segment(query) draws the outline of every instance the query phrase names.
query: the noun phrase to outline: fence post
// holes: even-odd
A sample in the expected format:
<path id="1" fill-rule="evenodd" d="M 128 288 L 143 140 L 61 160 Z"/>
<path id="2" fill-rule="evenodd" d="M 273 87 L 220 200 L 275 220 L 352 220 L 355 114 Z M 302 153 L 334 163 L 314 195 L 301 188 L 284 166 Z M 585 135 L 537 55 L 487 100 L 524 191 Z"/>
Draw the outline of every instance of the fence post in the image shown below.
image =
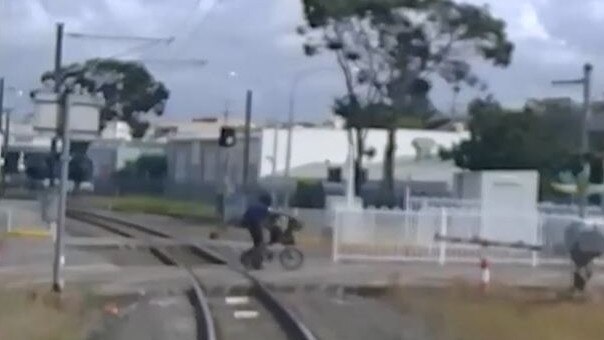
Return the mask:
<path id="1" fill-rule="evenodd" d="M 544 223 L 544 217 L 541 213 L 537 213 L 538 223 L 537 223 L 535 244 L 542 244 L 542 239 Z M 531 256 L 532 254 L 532 267 L 537 267 L 539 264 L 539 253 L 537 250 L 533 250 Z"/>
<path id="2" fill-rule="evenodd" d="M 441 208 L 440 219 L 440 230 L 439 232 L 442 237 L 447 236 L 447 217 L 446 210 L 445 208 Z M 443 239 L 439 243 L 439 263 L 442 267 L 446 262 L 446 243 Z"/>
<path id="3" fill-rule="evenodd" d="M 12 210 L 8 209 L 7 212 L 7 231 L 8 233 L 12 232 Z"/>
<path id="4" fill-rule="evenodd" d="M 332 231 L 332 261 L 338 264 L 339 260 L 338 248 L 339 242 L 339 223 L 340 219 L 338 215 L 340 214 L 341 210 L 337 208 L 336 207 L 333 211 L 334 215 Z"/>

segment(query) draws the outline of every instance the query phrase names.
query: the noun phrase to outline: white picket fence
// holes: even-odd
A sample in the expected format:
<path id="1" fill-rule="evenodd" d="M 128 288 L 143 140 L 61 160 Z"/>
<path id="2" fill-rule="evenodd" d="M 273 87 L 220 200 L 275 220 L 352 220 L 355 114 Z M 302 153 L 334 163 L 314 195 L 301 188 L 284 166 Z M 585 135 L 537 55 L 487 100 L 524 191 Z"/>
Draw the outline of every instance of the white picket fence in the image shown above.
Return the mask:
<path id="1" fill-rule="evenodd" d="M 10 233 L 14 228 L 13 217 L 13 213 L 12 209 L 0 208 L 0 234 L 5 233 Z"/>
<path id="2" fill-rule="evenodd" d="M 422 210 L 428 208 L 437 208 L 479 210 L 481 209 L 481 204 L 480 200 L 463 199 L 447 197 L 432 197 L 410 196 L 407 203 L 407 209 L 412 210 Z M 545 214 L 566 215 L 574 215 L 578 214 L 578 205 L 559 204 L 548 202 L 541 202 L 537 204 L 537 210 L 541 213 Z M 604 213 L 601 206 L 589 206 L 586 210 L 587 214 L 591 216 L 600 216 L 604 217 Z"/>
<path id="3" fill-rule="evenodd" d="M 351 260 L 374 261 L 429 261 L 444 264 L 448 262 L 476 262 L 480 256 L 487 256 L 493 263 L 522 263 L 535 266 L 544 263 L 568 263 L 568 258 L 564 241 L 564 232 L 567 226 L 578 220 L 574 215 L 544 213 L 540 212 L 528 213 L 507 212 L 487 213 L 475 209 L 443 208 L 428 208 L 417 210 L 348 209 L 343 208 L 334 212 L 333 219 L 332 256 L 334 261 Z M 442 235 L 469 238 L 474 237 L 543 246 L 543 250 L 538 252 L 526 250 L 489 247 L 484 249 L 475 245 L 451 244 L 435 241 L 434 236 L 438 233 Z"/>

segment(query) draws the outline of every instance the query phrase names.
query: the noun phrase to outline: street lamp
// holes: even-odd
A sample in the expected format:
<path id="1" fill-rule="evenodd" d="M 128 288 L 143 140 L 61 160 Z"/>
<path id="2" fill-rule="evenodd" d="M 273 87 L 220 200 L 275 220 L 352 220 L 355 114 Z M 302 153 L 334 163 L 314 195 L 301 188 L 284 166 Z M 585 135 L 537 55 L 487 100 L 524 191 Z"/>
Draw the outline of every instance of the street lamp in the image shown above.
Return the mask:
<path id="1" fill-rule="evenodd" d="M 0 183 L 1 187 L 0 189 L 3 196 L 4 196 L 6 184 L 6 166 L 8 151 L 10 127 L 10 115 L 13 108 L 5 107 L 5 93 L 11 92 L 15 94 L 17 97 L 21 97 L 23 94 L 25 92 L 13 86 L 8 86 L 5 90 L 4 78 L 0 78 L 0 130 L 2 130 L 3 136 L 2 150 L 0 151 L 2 161 L 1 162 L 2 170 L 1 168 Z"/>
<path id="2" fill-rule="evenodd" d="M 295 101 L 298 87 L 302 81 L 320 72 L 329 69 L 327 68 L 316 68 L 312 69 L 303 70 L 295 74 L 290 90 L 289 97 L 289 107 L 288 114 L 287 133 L 286 156 L 286 161 L 284 175 L 286 179 L 290 179 L 292 151 L 292 137 L 295 118 Z M 288 189 L 284 203 L 289 205 L 289 191 Z"/>
<path id="3" fill-rule="evenodd" d="M 294 77 L 290 91 L 289 100 L 289 107 L 287 133 L 286 161 L 284 174 L 286 179 L 290 178 L 292 150 L 292 138 L 295 115 L 295 102 L 297 90 L 302 81 L 322 71 L 331 70 L 331 68 L 325 67 L 319 68 L 309 69 L 298 72 Z M 348 176 L 352 179 L 350 179 L 346 189 L 346 196 L 349 207 L 353 204 L 354 196 L 354 183 L 349 183 L 354 181 L 355 174 L 354 163 L 354 143 L 351 131 L 349 129 L 348 134 Z M 351 70 L 353 74 L 357 74 L 360 70 L 355 67 Z M 285 201 L 287 203 L 289 200 L 289 192 Z"/>
<path id="4" fill-rule="evenodd" d="M 229 116 L 232 93 L 232 92 L 229 85 L 229 87 L 227 90 L 227 95 L 225 99 L 225 110 L 223 116 L 223 124 L 227 124 Z M 232 70 L 228 72 L 227 77 L 227 82 L 230 82 L 230 80 L 237 78 L 239 75 L 236 71 Z"/>
<path id="5" fill-rule="evenodd" d="M 287 137 L 286 158 L 285 171 L 284 173 L 286 178 L 290 177 L 291 166 L 292 148 L 292 136 L 295 117 L 295 102 L 296 98 L 297 90 L 301 82 L 306 79 L 322 71 L 328 70 L 330 68 L 314 68 L 300 71 L 295 75 L 290 89 L 289 100 L 288 122 L 287 125 Z"/>
<path id="6" fill-rule="evenodd" d="M 552 85 L 557 86 L 580 85 L 583 87 L 583 114 L 581 128 L 581 156 L 583 164 L 583 168 L 585 168 L 588 161 L 585 156 L 589 153 L 590 149 L 589 144 L 589 138 L 587 129 L 588 121 L 591 115 L 591 78 L 593 67 L 589 62 L 583 65 L 583 77 L 578 79 L 552 81 Z M 583 219 L 585 216 L 585 212 L 587 204 L 587 193 L 581 193 L 579 199 L 579 216 Z"/>

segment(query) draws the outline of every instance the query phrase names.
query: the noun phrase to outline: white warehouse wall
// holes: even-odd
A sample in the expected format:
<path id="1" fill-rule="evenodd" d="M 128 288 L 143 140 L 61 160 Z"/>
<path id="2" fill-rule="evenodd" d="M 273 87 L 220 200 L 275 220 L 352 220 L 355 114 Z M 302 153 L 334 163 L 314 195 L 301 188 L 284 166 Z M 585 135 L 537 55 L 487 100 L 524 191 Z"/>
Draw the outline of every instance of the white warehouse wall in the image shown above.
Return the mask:
<path id="1" fill-rule="evenodd" d="M 333 164 L 341 164 L 346 161 L 348 149 L 347 131 L 330 128 L 308 128 L 298 127 L 293 129 L 292 138 L 292 152 L 291 165 L 292 169 L 301 166 L 312 163 L 321 163 L 327 161 Z M 470 137 L 468 132 L 455 132 L 408 129 L 399 129 L 396 136 L 397 144 L 396 157 L 413 156 L 417 153 L 412 145 L 412 141 L 417 138 L 432 138 L 437 144 L 436 150 L 440 147 L 448 148 Z M 277 173 L 281 173 L 285 170 L 287 141 L 287 129 L 278 129 L 264 128 L 262 132 L 262 148 L 260 177 L 270 176 L 272 172 L 272 161 L 275 132 L 277 132 L 277 164 L 276 169 Z M 375 156 L 370 163 L 379 163 L 383 161 L 384 149 L 386 142 L 386 131 L 377 129 L 370 129 L 365 140 L 367 148 L 373 147 L 376 151 Z"/>

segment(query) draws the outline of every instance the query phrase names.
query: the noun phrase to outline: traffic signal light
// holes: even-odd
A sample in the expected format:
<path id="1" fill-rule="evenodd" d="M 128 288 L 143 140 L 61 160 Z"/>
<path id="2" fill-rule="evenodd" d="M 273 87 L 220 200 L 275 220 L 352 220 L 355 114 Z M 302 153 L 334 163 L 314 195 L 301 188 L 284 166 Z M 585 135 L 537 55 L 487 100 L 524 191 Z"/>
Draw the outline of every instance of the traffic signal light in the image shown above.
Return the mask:
<path id="1" fill-rule="evenodd" d="M 597 157 L 592 157 L 590 160 L 590 183 L 600 184 L 604 183 L 604 163 L 603 165 L 604 160 L 602 158 L 595 156 Z"/>
<path id="2" fill-rule="evenodd" d="M 224 147 L 231 147 L 235 145 L 236 143 L 236 132 L 234 128 L 225 126 L 221 128 L 220 133 L 219 142 L 219 146 Z"/>

